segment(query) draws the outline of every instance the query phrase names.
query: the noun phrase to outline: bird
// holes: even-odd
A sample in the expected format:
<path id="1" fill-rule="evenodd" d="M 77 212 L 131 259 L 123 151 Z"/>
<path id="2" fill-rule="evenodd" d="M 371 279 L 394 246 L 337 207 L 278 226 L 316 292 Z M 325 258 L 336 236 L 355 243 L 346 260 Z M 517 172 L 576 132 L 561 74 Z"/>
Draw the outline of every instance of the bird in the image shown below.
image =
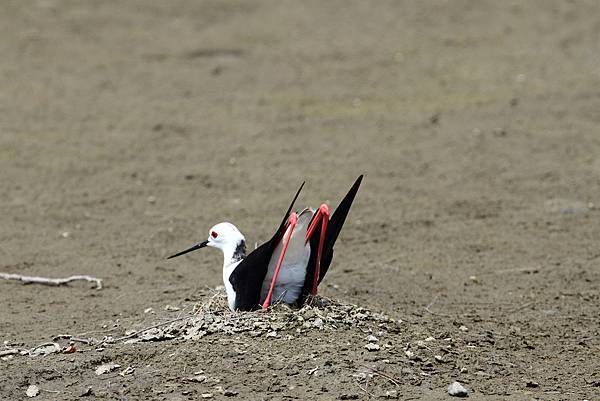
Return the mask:
<path id="1" fill-rule="evenodd" d="M 168 257 L 170 259 L 207 247 L 220 249 L 223 254 L 223 280 L 229 308 L 233 311 L 251 311 L 268 308 L 275 303 L 282 303 L 299 306 L 317 295 L 318 286 L 326 274 L 332 261 L 334 246 L 363 179 L 363 175 L 359 175 L 332 215 L 327 204 L 321 204 L 318 209 L 306 208 L 297 212 L 291 211 L 305 183 L 300 185 L 274 235 L 250 253 L 246 253 L 246 238 L 234 224 L 227 222 L 219 223 L 210 228 L 207 240 L 197 243 L 189 248 Z"/>

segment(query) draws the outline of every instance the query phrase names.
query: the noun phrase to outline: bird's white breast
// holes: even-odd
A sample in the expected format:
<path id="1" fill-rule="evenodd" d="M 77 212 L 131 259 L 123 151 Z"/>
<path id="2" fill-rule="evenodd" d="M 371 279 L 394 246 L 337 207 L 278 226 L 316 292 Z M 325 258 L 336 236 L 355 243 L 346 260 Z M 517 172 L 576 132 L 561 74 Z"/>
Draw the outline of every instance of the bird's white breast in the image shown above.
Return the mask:
<path id="1" fill-rule="evenodd" d="M 225 266 L 224 265 L 223 272 L 223 280 L 227 295 L 229 309 L 233 311 L 235 310 L 236 293 L 229 279 L 232 273 L 240 262 L 238 261 Z"/>

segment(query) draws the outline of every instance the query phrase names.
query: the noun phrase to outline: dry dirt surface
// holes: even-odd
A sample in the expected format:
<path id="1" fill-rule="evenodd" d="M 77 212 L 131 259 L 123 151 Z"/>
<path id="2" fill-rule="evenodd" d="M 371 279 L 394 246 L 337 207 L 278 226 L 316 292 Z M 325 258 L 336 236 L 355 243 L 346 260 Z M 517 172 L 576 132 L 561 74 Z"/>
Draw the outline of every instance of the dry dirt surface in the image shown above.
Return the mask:
<path id="1" fill-rule="evenodd" d="M 471 400 L 600 400 L 600 178 L 600 4 L 596 1 L 141 1 L 2 1 L 0 30 L 0 272 L 55 277 L 85 274 L 103 278 L 104 289 L 96 290 L 93 283 L 75 282 L 58 288 L 0 280 L 0 399 L 72 400 L 79 399 L 140 400 L 328 400 L 357 399 L 448 400 L 447 387 L 456 380 L 469 390 Z M 309 308 L 236 315 L 228 312 L 222 298 L 221 254 L 211 248 L 168 261 L 164 257 L 206 238 L 210 226 L 224 220 L 236 223 L 251 244 L 269 239 L 300 181 L 308 181 L 298 207 L 328 201 L 333 207 L 360 173 L 366 176 L 337 247 L 334 262 L 320 292 L 326 298 Z"/>

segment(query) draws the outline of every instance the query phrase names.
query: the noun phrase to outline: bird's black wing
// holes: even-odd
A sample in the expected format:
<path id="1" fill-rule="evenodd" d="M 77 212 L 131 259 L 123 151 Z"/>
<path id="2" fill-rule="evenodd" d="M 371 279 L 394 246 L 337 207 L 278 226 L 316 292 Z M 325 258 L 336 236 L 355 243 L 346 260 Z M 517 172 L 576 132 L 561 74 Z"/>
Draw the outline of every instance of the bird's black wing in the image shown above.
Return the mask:
<path id="1" fill-rule="evenodd" d="M 333 251 L 334 245 L 338 237 L 362 181 L 364 175 L 360 175 L 356 180 L 350 190 L 342 200 L 331 217 L 328 224 L 324 241 L 318 283 L 322 281 L 327 272 L 333 257 Z M 310 292 L 314 278 L 316 263 L 317 252 L 321 232 L 320 225 L 315 231 L 310 239 L 311 249 L 311 254 L 307 268 L 307 272 L 305 282 L 300 299 L 303 301 Z"/>
<path id="2" fill-rule="evenodd" d="M 294 204 L 298 197 L 305 183 L 302 183 L 291 203 L 281 223 L 272 238 L 266 242 L 262 244 L 243 259 L 231 274 L 229 279 L 236 294 L 236 300 L 235 309 L 243 311 L 255 310 L 259 308 L 260 294 L 263 282 L 268 270 L 268 265 L 275 249 L 285 232 L 285 227 L 286 223 Z"/>

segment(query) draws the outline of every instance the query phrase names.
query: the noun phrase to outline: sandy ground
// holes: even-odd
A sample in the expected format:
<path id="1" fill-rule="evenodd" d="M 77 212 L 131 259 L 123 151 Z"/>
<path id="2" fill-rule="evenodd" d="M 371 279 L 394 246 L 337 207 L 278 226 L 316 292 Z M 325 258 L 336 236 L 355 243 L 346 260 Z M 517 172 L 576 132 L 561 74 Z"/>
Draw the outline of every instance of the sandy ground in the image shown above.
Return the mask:
<path id="1" fill-rule="evenodd" d="M 275 337 L 215 334 L 193 341 L 176 340 L 96 347 L 76 344 L 80 352 L 33 357 L 18 355 L 0 358 L 0 400 L 24 399 L 28 385 L 38 385 L 40 400 L 92 398 L 123 400 L 197 400 L 212 393 L 214 399 L 328 400 L 391 397 L 402 399 L 449 399 L 445 388 L 456 379 L 471 391 L 470 399 L 551 400 L 600 399 L 599 235 L 600 197 L 600 5 L 595 1 L 309 1 L 121 1 L 3 1 L 0 24 L 0 272 L 57 277 L 88 273 L 105 279 L 103 291 L 83 282 L 57 288 L 0 281 L 0 337 L 6 349 L 28 349 L 64 334 L 100 339 L 176 318 L 206 299 L 206 290 L 221 284 L 221 255 L 211 249 L 167 262 L 165 256 L 206 237 L 209 226 L 224 219 L 236 223 L 251 243 L 268 239 L 300 181 L 308 181 L 299 205 L 335 204 L 360 172 L 366 175 L 321 292 L 326 297 L 363 306 L 401 320 L 397 329 L 378 332 L 380 351 L 365 350 L 367 333 L 352 327 Z M 98 377 L 96 366 L 113 362 L 122 368 Z M 185 380 L 191 373 L 202 371 L 208 380 Z M 117 373 L 130 365 L 135 372 L 122 376 Z"/>

